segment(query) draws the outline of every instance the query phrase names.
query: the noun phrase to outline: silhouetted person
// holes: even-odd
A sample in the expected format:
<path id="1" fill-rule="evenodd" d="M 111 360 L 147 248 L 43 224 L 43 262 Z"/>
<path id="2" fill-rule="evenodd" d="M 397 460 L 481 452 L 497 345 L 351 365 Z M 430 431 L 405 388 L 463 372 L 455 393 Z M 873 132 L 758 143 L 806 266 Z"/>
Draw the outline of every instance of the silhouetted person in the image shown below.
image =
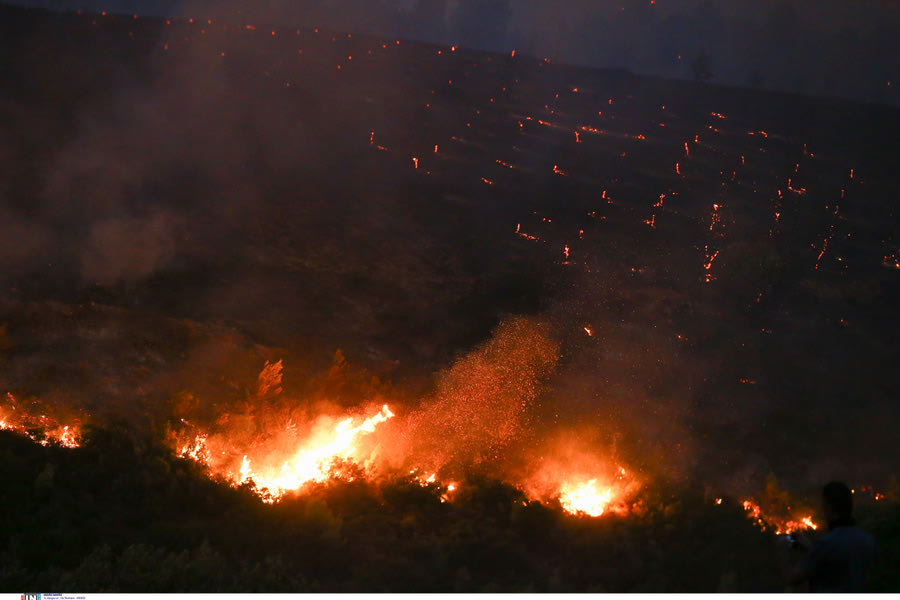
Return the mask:
<path id="1" fill-rule="evenodd" d="M 810 592 L 833 592 L 850 593 L 863 591 L 867 572 L 873 563 L 875 551 L 874 538 L 867 532 L 857 526 L 852 516 L 853 500 L 852 492 L 844 483 L 831 482 L 824 486 L 822 495 L 824 516 L 828 524 L 828 533 L 814 544 L 801 534 L 796 536 L 797 542 L 809 552 L 794 567 L 789 564 L 787 547 L 783 546 L 780 558 L 788 581 L 792 586 L 808 581 Z"/>

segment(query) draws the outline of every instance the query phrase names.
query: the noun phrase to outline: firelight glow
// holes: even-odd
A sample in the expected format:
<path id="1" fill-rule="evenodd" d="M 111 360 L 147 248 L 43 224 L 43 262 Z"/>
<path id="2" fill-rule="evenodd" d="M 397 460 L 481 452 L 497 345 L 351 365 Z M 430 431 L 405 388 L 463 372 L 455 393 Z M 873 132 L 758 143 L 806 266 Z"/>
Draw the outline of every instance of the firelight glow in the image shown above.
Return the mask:
<path id="1" fill-rule="evenodd" d="M 597 517 L 606 512 L 613 498 L 612 488 L 599 486 L 596 479 L 577 485 L 565 484 L 561 490 L 560 501 L 563 508 L 568 512 L 575 514 L 583 513 L 592 517 Z"/>
<path id="2" fill-rule="evenodd" d="M 180 456 L 204 462 L 217 474 L 225 476 L 237 484 L 253 481 L 263 498 L 275 499 L 283 496 L 285 492 L 299 490 L 309 482 L 321 482 L 334 476 L 336 467 L 340 461 L 364 462 L 367 457 L 363 456 L 357 444 L 360 438 L 375 431 L 376 427 L 394 416 L 387 404 L 379 412 L 354 425 L 354 418 L 345 418 L 330 431 L 305 441 L 286 459 L 282 461 L 281 456 L 271 455 L 252 458 L 245 454 L 237 471 L 214 468 L 208 459 L 205 435 L 198 436 L 197 441 L 181 450 Z"/>

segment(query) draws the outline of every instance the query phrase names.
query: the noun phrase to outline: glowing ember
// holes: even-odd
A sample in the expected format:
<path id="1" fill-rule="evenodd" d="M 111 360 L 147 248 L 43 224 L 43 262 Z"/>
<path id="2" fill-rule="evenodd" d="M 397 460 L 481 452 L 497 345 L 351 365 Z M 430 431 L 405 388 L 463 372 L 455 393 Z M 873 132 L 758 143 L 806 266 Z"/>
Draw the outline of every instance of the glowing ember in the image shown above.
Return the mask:
<path id="1" fill-rule="evenodd" d="M 705 271 L 706 271 L 704 280 L 707 284 L 712 281 L 713 277 L 710 271 L 712 267 L 713 263 L 718 256 L 720 251 L 716 250 L 714 253 L 710 253 L 708 247 L 705 248 L 706 257 L 706 261 L 703 266 Z"/>
<path id="2" fill-rule="evenodd" d="M 431 473 L 427 478 L 416 474 L 418 471 L 414 469 L 409 473 L 414 476 L 416 482 L 423 487 L 428 487 L 432 486 L 444 490 L 440 498 L 441 502 L 445 503 L 451 500 L 453 493 L 458 490 L 458 485 L 454 482 L 450 482 L 445 485 L 437 479 L 437 473 Z"/>
<path id="3" fill-rule="evenodd" d="M 519 236 L 526 239 L 533 241 L 537 241 L 540 239 L 535 236 L 526 233 L 521 230 L 521 224 L 517 224 L 517 227 L 515 233 Z"/>

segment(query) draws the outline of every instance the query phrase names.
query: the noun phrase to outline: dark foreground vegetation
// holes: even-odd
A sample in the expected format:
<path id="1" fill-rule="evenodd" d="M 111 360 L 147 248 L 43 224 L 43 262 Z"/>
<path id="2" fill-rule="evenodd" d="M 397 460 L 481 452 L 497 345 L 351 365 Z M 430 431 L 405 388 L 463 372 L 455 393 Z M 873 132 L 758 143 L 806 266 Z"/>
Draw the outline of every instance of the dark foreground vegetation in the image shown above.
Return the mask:
<path id="1" fill-rule="evenodd" d="M 443 490 L 400 478 L 373 481 L 333 482 L 274 505 L 263 504 L 250 488 L 236 489 L 210 479 L 196 463 L 174 457 L 169 450 L 122 427 L 90 428 L 82 448 L 43 447 L 22 436 L 0 430 L 0 564 L 0 589 L 102 592 L 338 592 L 508 592 L 654 592 L 783 591 L 774 560 L 773 536 L 756 528 L 733 499 L 718 505 L 691 486 L 659 482 L 643 490 L 641 511 L 627 517 L 576 518 L 555 507 L 527 500 L 519 490 L 499 481 L 474 477 L 464 483 L 452 502 L 440 502 Z M 872 591 L 900 591 L 900 504 L 895 492 L 884 501 L 857 509 L 862 522 L 879 540 L 879 561 L 869 581 Z"/>

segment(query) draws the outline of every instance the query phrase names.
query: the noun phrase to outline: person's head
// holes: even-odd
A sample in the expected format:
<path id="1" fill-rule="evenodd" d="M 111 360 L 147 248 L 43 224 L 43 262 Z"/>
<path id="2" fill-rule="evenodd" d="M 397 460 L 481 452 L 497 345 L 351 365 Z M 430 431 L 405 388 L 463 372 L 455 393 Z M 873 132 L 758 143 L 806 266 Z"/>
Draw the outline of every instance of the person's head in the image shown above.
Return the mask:
<path id="1" fill-rule="evenodd" d="M 853 502 L 853 494 L 845 483 L 833 481 L 825 485 L 822 493 L 823 503 L 826 519 L 830 521 L 837 518 L 849 518 L 852 516 Z"/>

